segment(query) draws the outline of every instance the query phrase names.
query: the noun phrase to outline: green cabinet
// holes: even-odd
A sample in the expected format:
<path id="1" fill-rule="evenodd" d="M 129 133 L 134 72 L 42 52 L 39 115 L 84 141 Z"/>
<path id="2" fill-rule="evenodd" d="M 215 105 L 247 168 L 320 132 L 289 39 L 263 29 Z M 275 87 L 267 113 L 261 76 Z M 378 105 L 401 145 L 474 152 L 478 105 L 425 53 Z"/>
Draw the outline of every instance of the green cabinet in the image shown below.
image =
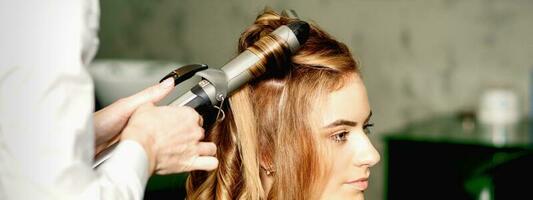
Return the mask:
<path id="1" fill-rule="evenodd" d="M 386 199 L 522 199 L 531 199 L 533 195 L 529 195 L 530 185 L 521 183 L 533 180 L 533 148 L 530 144 L 526 121 L 522 122 L 518 127 L 513 140 L 508 140 L 508 143 L 496 145 L 490 142 L 481 130 L 474 124 L 466 125 L 470 128 L 466 129 L 463 121 L 455 117 L 441 117 L 411 124 L 400 133 L 391 133 L 384 137 L 385 148 L 384 157 L 386 183 L 385 188 Z"/>

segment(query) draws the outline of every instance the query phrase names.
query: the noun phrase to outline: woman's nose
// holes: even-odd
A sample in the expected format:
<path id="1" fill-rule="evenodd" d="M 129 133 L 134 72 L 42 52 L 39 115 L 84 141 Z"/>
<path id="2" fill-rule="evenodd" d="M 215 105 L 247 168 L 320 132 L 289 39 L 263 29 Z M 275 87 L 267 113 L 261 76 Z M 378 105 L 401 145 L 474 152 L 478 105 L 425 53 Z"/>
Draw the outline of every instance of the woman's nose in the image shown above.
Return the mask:
<path id="1" fill-rule="evenodd" d="M 369 139 L 366 135 L 363 135 L 359 138 L 358 139 L 359 141 L 354 144 L 355 152 L 353 160 L 354 160 L 354 164 L 358 166 L 365 166 L 365 165 L 369 167 L 373 166 L 379 162 L 380 161 L 380 157 L 379 153 L 376 149 L 372 144 Z"/>

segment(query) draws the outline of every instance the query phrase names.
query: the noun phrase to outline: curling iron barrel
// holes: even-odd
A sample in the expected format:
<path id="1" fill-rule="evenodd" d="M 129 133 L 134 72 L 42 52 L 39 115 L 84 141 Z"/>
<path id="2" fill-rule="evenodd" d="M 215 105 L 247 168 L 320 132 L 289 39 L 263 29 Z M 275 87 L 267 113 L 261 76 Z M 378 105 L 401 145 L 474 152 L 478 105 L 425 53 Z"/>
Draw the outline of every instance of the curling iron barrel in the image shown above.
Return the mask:
<path id="1" fill-rule="evenodd" d="M 261 74 L 263 70 L 256 68 L 262 57 L 249 48 L 223 66 L 220 70 L 214 69 L 209 69 L 197 72 L 196 75 L 205 78 L 194 87 L 190 91 L 173 101 L 170 105 L 187 106 L 195 108 L 202 105 L 215 105 L 229 94 L 257 76 Z M 291 54 L 295 53 L 307 39 L 309 32 L 309 25 L 305 22 L 301 21 L 297 21 L 286 25 L 280 26 L 270 34 L 279 40 L 271 40 L 270 41 L 284 42 L 283 46 L 287 46 Z M 264 37 L 255 43 L 263 42 L 268 37 Z"/>

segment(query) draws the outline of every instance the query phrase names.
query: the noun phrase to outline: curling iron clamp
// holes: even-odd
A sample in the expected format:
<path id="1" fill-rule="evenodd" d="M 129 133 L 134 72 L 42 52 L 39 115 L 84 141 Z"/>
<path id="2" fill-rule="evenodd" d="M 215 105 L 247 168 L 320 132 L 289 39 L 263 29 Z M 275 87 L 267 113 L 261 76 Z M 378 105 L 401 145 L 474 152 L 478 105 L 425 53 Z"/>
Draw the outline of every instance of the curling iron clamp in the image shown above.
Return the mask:
<path id="1" fill-rule="evenodd" d="M 204 64 L 198 64 L 186 65 L 175 70 L 166 75 L 162 80 L 172 77 L 176 86 L 179 87 L 180 83 L 194 76 L 203 77 L 200 82 L 187 92 L 173 101 L 168 105 L 183 106 L 188 106 L 196 109 L 207 106 L 214 107 L 224 114 L 222 110 L 221 105 L 227 97 L 230 94 L 254 78 L 259 75 L 254 67 L 261 61 L 261 57 L 253 52 L 248 48 L 219 69 L 211 68 Z M 298 20 L 286 25 L 282 25 L 269 34 L 278 39 L 277 42 L 282 41 L 293 55 L 307 39 L 309 34 L 310 25 L 303 21 Z M 112 146 L 96 156 L 93 168 L 97 167 L 110 157 L 115 146 Z M 292 9 L 288 14 L 286 10 L 282 14 L 287 17 L 297 17 Z M 266 37 L 266 36 L 256 42 L 255 45 Z"/>

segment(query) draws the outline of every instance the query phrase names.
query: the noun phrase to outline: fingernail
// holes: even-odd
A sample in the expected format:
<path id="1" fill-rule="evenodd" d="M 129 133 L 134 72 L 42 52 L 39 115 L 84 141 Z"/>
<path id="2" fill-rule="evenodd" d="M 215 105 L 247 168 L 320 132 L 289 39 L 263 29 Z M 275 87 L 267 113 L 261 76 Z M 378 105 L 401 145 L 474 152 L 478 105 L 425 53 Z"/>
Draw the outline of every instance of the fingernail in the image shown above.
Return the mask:
<path id="1" fill-rule="evenodd" d="M 160 86 L 165 88 L 169 88 L 174 86 L 174 79 L 171 77 L 168 78 L 164 80 L 164 81 L 160 83 Z"/>

